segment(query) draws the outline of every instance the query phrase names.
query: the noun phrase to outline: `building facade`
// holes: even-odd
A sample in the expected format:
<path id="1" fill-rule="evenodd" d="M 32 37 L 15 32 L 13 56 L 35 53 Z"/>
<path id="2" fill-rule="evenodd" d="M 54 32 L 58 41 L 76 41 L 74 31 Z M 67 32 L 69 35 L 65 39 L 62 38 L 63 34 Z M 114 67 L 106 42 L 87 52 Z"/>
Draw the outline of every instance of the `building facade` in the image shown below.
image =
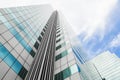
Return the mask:
<path id="1" fill-rule="evenodd" d="M 0 80 L 82 80 L 82 76 L 80 74 L 81 69 L 80 68 L 77 63 L 77 61 L 74 54 L 70 40 L 67 34 L 67 32 L 65 26 L 62 22 L 57 11 L 55 11 L 48 5 L 43 5 L 39 6 L 30 6 L 26 7 L 6 8 L 0 9 Z"/>
<path id="2" fill-rule="evenodd" d="M 84 52 L 83 52 L 79 46 L 75 46 L 73 49 L 74 53 L 76 56 L 75 56 L 77 60 L 78 64 L 79 65 L 81 70 L 80 73 L 82 77 L 83 80 L 119 80 L 120 78 L 120 74 L 119 76 L 120 70 L 119 71 L 120 66 L 120 60 L 118 56 L 114 53 L 109 52 L 111 51 L 106 51 L 101 53 L 93 58 L 87 61 L 85 60 L 85 56 L 86 56 Z"/>
<path id="3" fill-rule="evenodd" d="M 91 77 L 92 75 L 92 79 L 95 80 L 102 80 L 100 79 L 105 80 L 119 80 L 120 78 L 120 73 L 119 75 L 120 71 L 119 68 L 120 70 L 120 61 L 119 57 L 115 55 L 115 54 L 108 51 L 104 52 L 100 54 L 91 60 L 87 62 L 86 63 L 88 67 L 87 69 L 91 70 L 88 72 L 87 72 Z"/>

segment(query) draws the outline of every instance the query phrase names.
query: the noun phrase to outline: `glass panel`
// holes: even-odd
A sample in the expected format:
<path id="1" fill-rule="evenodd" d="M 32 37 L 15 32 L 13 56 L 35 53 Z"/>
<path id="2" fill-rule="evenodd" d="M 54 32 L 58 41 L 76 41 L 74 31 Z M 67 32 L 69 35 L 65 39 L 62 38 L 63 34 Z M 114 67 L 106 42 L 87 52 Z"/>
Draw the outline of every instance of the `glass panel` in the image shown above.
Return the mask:
<path id="1" fill-rule="evenodd" d="M 71 75 L 69 67 L 67 69 L 63 70 L 63 77 L 64 79 L 70 76 Z"/>
<path id="2" fill-rule="evenodd" d="M 59 55 L 56 56 L 56 61 L 62 57 L 60 53 Z"/>
<path id="3" fill-rule="evenodd" d="M 57 37 L 61 36 L 59 35 L 61 34 L 57 35 Z"/>
<path id="4" fill-rule="evenodd" d="M 66 56 L 68 53 L 66 49 L 63 53 L 62 51 L 62 57 Z"/>
<path id="5" fill-rule="evenodd" d="M 18 41 L 22 40 L 22 37 L 18 34 L 16 34 L 15 37 Z"/>
<path id="6" fill-rule="evenodd" d="M 78 72 L 78 68 L 76 64 L 70 67 L 71 74 L 73 74 L 77 72 Z"/>
<path id="7" fill-rule="evenodd" d="M 22 67 L 22 65 L 20 64 L 21 63 L 16 60 L 17 61 L 13 64 L 12 69 L 18 74 Z"/>
<path id="8" fill-rule="evenodd" d="M 63 72 L 62 71 L 60 72 L 55 75 L 55 80 L 64 80 L 63 76 Z"/>
<path id="9" fill-rule="evenodd" d="M 0 16 L 0 19 L 3 23 L 6 22 L 8 21 L 3 17 L 5 16 Z"/>
<path id="10" fill-rule="evenodd" d="M 23 79 L 26 77 L 28 71 L 23 67 L 22 67 L 18 75 Z"/>
<path id="11" fill-rule="evenodd" d="M 39 46 L 39 44 L 36 40 L 36 44 L 35 42 L 34 46 L 37 50 Z"/>
<path id="12" fill-rule="evenodd" d="M 7 65 L 11 67 L 11 66 L 14 62 L 16 60 L 15 57 L 10 54 L 4 59 L 5 63 L 7 63 Z"/>
<path id="13" fill-rule="evenodd" d="M 13 55 L 9 53 L 9 51 L 4 46 L 2 46 L 2 44 L 0 43 L 0 57 L 1 59 L 4 59 L 3 61 L 6 63 L 6 64 L 11 67 L 12 64 L 13 64 L 12 69 L 18 74 L 21 68 L 23 66 L 18 62 Z M 7 55 L 8 55 L 8 56 Z M 6 56 L 7 56 L 7 57 Z M 6 58 L 5 57 L 6 57 Z M 4 58 L 5 58 L 5 59 Z M 16 60 L 16 61 L 15 60 Z M 14 63 L 15 62 L 15 63 Z"/>
<path id="14" fill-rule="evenodd" d="M 5 22 L 5 24 L 4 22 L 5 26 L 9 29 L 13 27 L 8 23 L 10 22 Z"/>
<path id="15" fill-rule="evenodd" d="M 20 42 L 24 48 L 29 52 L 33 49 L 26 43 L 24 39 Z"/>
<path id="16" fill-rule="evenodd" d="M 62 46 L 60 45 L 56 47 L 56 50 L 60 49 Z"/>
<path id="17" fill-rule="evenodd" d="M 38 40 L 41 42 L 42 38 L 43 37 L 39 36 Z"/>
<path id="18" fill-rule="evenodd" d="M 65 51 L 64 51 L 58 55 L 56 57 L 56 61 L 61 58 L 67 55 L 68 53 L 66 49 Z"/>
<path id="19" fill-rule="evenodd" d="M 57 43 L 62 40 L 60 39 L 59 39 L 55 42 Z"/>
<path id="20" fill-rule="evenodd" d="M 0 46 L 0 58 L 2 59 L 6 57 L 9 53 L 9 52 L 4 46 Z M 2 45 L 1 42 L 0 45 Z"/>
<path id="21" fill-rule="evenodd" d="M 18 32 L 13 28 L 9 30 L 11 31 L 10 32 L 14 35 L 18 34 Z"/>
<path id="22" fill-rule="evenodd" d="M 31 47 L 27 45 L 26 41 L 23 39 L 21 35 L 17 32 L 15 28 L 10 25 L 11 24 L 7 22 L 3 24 L 5 24 L 5 25 L 8 29 L 11 28 L 13 29 L 10 29 L 10 31 L 14 36 L 15 34 L 15 37 L 18 41 L 23 40 L 20 42 L 23 47 L 29 52 L 31 51 Z M 19 25 L 18 27 L 23 30 L 23 29 L 24 28 Z M 5 18 L 4 17 L 4 19 L 5 19 Z"/>
<path id="23" fill-rule="evenodd" d="M 32 50 L 30 53 L 33 58 L 35 56 L 35 52 Z"/>

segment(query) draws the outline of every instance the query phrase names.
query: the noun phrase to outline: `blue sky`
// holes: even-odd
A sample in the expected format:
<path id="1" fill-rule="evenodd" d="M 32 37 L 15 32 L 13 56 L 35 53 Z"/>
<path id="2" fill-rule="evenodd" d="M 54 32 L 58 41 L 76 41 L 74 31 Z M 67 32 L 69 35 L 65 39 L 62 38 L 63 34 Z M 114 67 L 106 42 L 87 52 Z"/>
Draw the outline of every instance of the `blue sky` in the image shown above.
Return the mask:
<path id="1" fill-rule="evenodd" d="M 120 8 L 119 10 L 120 6 L 120 2 L 119 1 L 116 5 L 111 11 L 108 17 L 107 18 L 107 22 L 105 26 L 104 31 L 101 33 L 99 29 L 96 29 L 96 30 L 93 35 L 85 40 L 83 39 L 87 36 L 85 35 L 87 34 L 83 33 L 79 35 L 79 40 L 80 40 L 83 47 L 86 52 L 93 57 L 105 51 L 110 51 L 111 53 L 115 53 L 119 58 L 120 56 Z M 102 33 L 102 37 L 100 36 Z"/>

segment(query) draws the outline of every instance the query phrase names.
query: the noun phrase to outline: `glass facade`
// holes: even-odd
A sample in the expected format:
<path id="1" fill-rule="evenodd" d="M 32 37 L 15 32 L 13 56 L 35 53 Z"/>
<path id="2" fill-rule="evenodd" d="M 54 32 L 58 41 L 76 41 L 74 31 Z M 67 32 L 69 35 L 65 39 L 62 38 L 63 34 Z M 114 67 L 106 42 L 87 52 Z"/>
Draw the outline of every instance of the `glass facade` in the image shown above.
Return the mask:
<path id="1" fill-rule="evenodd" d="M 72 47 L 67 31 L 66 25 L 64 25 L 63 20 L 59 17 L 59 13 L 57 11 L 53 11 L 53 9 L 48 5 L 42 5 L 40 6 L 27 6 L 12 8 L 8 8 L 0 9 L 0 80 L 50 80 L 54 80 L 52 79 L 59 80 L 81 80 L 81 70 L 79 66 L 75 57 L 74 52 L 72 49 Z"/>
<path id="2" fill-rule="evenodd" d="M 45 31 L 47 27 L 45 26 L 49 18 L 53 11 L 51 7 L 48 5 L 42 5 L 38 6 L 31 6 L 11 8 L 6 8 L 0 9 L 0 80 L 24 80 L 26 76 L 29 71 L 35 56 L 38 50 L 38 48 L 43 37 Z"/>
<path id="3" fill-rule="evenodd" d="M 80 75 L 81 71 L 81 70 L 79 66 L 78 65 L 77 61 L 75 57 L 74 52 L 72 49 L 72 47 L 71 42 L 69 37 L 71 36 L 69 34 L 68 36 L 68 31 L 66 30 L 68 30 L 67 26 L 69 25 L 66 26 L 63 21 L 64 21 L 61 16 L 60 18 L 59 16 L 57 31 L 56 32 L 56 48 L 55 57 L 54 72 L 54 76 L 55 74 L 54 80 L 82 80 L 81 73 Z M 60 14 L 58 15 L 60 16 Z"/>
<path id="4" fill-rule="evenodd" d="M 75 64 L 76 65 L 73 65 L 67 68 L 60 72 L 55 75 L 55 80 L 63 80 L 78 72 L 80 72 L 80 71 L 79 67 Z"/>
<path id="5" fill-rule="evenodd" d="M 95 58 L 89 61 L 87 61 L 85 57 L 87 56 L 82 50 L 82 49 L 79 45 L 75 39 L 74 41 L 73 33 L 70 29 L 70 25 L 66 22 L 61 14 L 56 11 L 55 11 L 48 5 L 42 5 L 38 6 L 28 6 L 12 8 L 8 8 L 0 9 L 0 80 L 106 80 L 119 80 L 119 74 L 120 70 L 119 65 L 120 60 L 113 54 L 108 53 L 104 53 L 95 57 Z M 73 38 L 73 43 L 72 41 Z"/>

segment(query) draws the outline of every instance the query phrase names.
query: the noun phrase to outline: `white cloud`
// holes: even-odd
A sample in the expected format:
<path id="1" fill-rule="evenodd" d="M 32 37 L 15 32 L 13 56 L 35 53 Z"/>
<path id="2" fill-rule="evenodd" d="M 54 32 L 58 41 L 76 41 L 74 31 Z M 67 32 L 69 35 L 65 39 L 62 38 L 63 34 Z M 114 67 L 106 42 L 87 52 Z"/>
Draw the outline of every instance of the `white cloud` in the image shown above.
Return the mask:
<path id="1" fill-rule="evenodd" d="M 103 36 L 106 23 L 108 16 L 110 13 L 110 12 L 114 7 L 117 2 L 117 0 L 63 0 L 65 1 L 59 0 L 55 1 L 53 0 L 53 5 L 61 10 L 67 19 L 69 23 L 74 27 L 71 28 L 73 28 L 77 35 L 84 32 L 85 34 L 86 32 L 86 37 L 83 39 L 85 40 L 92 36 L 96 30 L 100 30 L 98 32 L 100 35 L 101 38 Z"/>
<path id="2" fill-rule="evenodd" d="M 76 33 L 77 35 L 81 33 L 85 33 L 86 35 L 84 39 L 85 40 L 86 40 L 93 35 L 96 30 L 100 30 L 98 32 L 101 38 L 103 36 L 106 23 L 108 16 L 110 12 L 114 7 L 118 0 L 1 0 L 0 3 L 0 7 L 16 6 L 23 5 L 40 4 L 44 4 L 48 3 L 52 4 L 54 8 L 59 10 L 63 13 L 67 20 L 69 22 L 73 29 Z"/>
<path id="3" fill-rule="evenodd" d="M 116 37 L 115 35 L 115 39 L 114 37 L 113 40 L 110 42 L 109 47 L 116 47 L 120 46 L 120 35 L 119 33 Z"/>

